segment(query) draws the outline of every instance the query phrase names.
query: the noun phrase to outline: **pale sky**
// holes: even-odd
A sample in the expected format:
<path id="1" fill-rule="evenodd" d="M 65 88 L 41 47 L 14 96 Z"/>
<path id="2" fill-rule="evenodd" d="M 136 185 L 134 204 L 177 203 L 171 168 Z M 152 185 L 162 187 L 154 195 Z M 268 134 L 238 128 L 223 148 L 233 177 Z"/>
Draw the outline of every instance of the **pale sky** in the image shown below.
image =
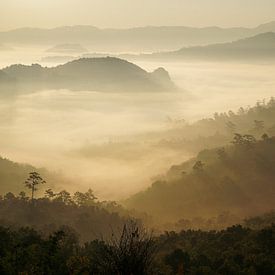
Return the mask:
<path id="1" fill-rule="evenodd" d="M 65 25 L 92 25 L 104 28 L 105 27 L 127 28 L 128 27 L 152 25 L 175 25 L 198 26 L 206 26 L 215 25 L 224 27 L 241 26 L 253 26 L 275 20 L 275 0 L 0 0 L 0 30 L 5 30 L 22 27 L 44 27 L 48 28 Z"/>

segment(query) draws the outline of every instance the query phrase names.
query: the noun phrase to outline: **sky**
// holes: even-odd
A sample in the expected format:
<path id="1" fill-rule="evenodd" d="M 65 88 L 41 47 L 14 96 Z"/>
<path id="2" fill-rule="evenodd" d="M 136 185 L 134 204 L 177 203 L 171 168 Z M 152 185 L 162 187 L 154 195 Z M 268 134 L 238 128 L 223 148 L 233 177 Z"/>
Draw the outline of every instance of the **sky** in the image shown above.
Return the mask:
<path id="1" fill-rule="evenodd" d="M 138 26 L 157 25 L 180 25 L 201 27 L 202 26 L 214 26 L 229 27 L 240 26 L 253 27 L 270 21 L 275 20 L 275 0 L 0 0 L 0 31 L 23 27 L 38 27 L 49 28 L 66 25 L 92 25 L 103 28 L 115 27 L 116 28 L 125 28 Z"/>

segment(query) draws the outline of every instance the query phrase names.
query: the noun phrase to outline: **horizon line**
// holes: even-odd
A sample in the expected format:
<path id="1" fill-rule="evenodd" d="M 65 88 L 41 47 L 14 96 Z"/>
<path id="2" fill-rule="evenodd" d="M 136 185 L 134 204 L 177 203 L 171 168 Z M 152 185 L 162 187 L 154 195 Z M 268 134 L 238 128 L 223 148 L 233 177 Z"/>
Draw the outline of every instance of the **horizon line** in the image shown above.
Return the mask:
<path id="1" fill-rule="evenodd" d="M 233 26 L 229 27 L 214 25 L 199 26 L 181 25 L 145 25 L 128 27 L 122 28 L 124 27 L 99 27 L 94 25 L 88 24 L 81 24 L 65 25 L 61 25 L 53 27 L 42 27 L 28 26 L 18 27 L 7 29 L 0 30 L 0 32 L 9 32 L 21 30 L 52 30 L 66 28 L 83 27 L 87 27 L 94 28 L 98 30 L 127 30 L 149 28 L 180 28 L 201 29 L 213 28 L 226 29 L 236 29 L 240 28 L 245 29 L 254 29 L 267 24 L 275 23 L 275 19 L 270 21 L 263 23 L 258 24 L 253 27 L 237 26 Z"/>

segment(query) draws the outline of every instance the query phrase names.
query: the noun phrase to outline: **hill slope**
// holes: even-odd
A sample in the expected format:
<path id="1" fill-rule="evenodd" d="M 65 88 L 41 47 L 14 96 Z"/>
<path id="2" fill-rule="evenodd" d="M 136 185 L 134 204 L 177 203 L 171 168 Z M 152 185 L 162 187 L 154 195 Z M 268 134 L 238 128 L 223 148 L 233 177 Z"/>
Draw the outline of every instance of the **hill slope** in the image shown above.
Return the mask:
<path id="1" fill-rule="evenodd" d="M 242 217 L 271 210 L 275 207 L 274 199 L 275 193 L 274 183 L 275 173 L 274 169 L 275 161 L 275 138 L 266 138 L 260 141 L 255 142 L 251 136 L 236 136 L 234 145 L 228 147 L 202 151 L 196 158 L 177 166 L 173 166 L 162 180 L 157 181 L 148 189 L 135 195 L 126 201 L 127 207 L 132 207 L 140 211 L 144 211 L 158 218 L 163 221 L 174 221 L 181 218 L 208 217 L 215 216 L 228 211 L 233 214 L 238 215 Z"/>
<path id="2" fill-rule="evenodd" d="M 275 58 L 275 33 L 270 32 L 243 39 L 228 43 L 218 44 L 214 44 L 206 46 L 202 46 L 194 47 L 183 48 L 177 51 L 171 52 L 162 53 L 158 53 L 150 55 L 145 55 L 145 57 L 157 58 L 174 59 L 218 59 L 258 59 L 267 60 Z"/>
<path id="3" fill-rule="evenodd" d="M 43 67 L 37 64 L 29 66 L 23 65 L 13 65 L 2 70 L 6 75 L 14 79 L 18 89 L 22 91 L 26 90 L 57 89 L 84 90 L 114 92 L 126 92 L 137 91 L 141 92 L 146 91 L 167 91 L 175 88 L 167 72 L 163 69 L 159 69 L 152 73 L 149 73 L 137 66 L 124 60 L 116 58 L 107 57 L 105 58 L 84 58 L 51 68 Z"/>
<path id="4" fill-rule="evenodd" d="M 9 160 L 5 158 L 0 157 L 0 178 L 1 182 L 0 187 L 0 195 L 3 195 L 8 192 L 13 192 L 17 194 L 21 191 L 30 192 L 24 186 L 24 182 L 28 176 L 30 172 L 36 171 L 40 173 L 42 177 L 46 180 L 48 188 L 59 187 L 66 184 L 69 185 L 72 183 L 59 174 L 49 172 L 49 171 L 43 168 L 37 168 L 31 165 L 27 164 L 20 164 Z M 45 188 L 42 187 L 40 194 L 43 194 Z"/>

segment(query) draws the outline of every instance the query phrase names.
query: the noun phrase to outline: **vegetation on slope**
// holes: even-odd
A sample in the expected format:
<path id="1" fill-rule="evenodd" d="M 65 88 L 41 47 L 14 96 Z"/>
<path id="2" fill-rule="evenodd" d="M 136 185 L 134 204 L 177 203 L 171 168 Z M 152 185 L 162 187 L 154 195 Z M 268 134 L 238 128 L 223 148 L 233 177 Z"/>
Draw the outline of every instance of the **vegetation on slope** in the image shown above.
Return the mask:
<path id="1" fill-rule="evenodd" d="M 158 69 L 151 74 L 136 65 L 125 60 L 112 57 L 105 58 L 83 58 L 76 60 L 51 68 L 43 67 L 38 64 L 34 64 L 30 66 L 18 64 L 9 66 L 1 71 L 14 80 L 12 83 L 14 89 L 22 93 L 46 89 L 66 89 L 78 91 L 82 90 L 106 92 L 156 92 L 167 91 L 175 89 L 175 86 L 171 80 L 168 73 L 163 69 Z"/>
<path id="2" fill-rule="evenodd" d="M 186 218 L 203 217 L 209 217 L 218 215 L 225 211 L 242 217 L 271 210 L 275 207 L 274 202 L 274 183 L 275 173 L 274 169 L 275 161 L 275 138 L 263 135 L 262 139 L 257 141 L 252 135 L 245 135 L 235 134 L 234 140 L 232 145 L 220 148 L 201 151 L 197 157 L 180 165 L 173 166 L 168 172 L 166 176 L 156 181 L 146 191 L 138 193 L 129 199 L 126 203 L 127 207 L 132 207 L 140 211 L 144 211 L 165 221 L 173 221 Z"/>

